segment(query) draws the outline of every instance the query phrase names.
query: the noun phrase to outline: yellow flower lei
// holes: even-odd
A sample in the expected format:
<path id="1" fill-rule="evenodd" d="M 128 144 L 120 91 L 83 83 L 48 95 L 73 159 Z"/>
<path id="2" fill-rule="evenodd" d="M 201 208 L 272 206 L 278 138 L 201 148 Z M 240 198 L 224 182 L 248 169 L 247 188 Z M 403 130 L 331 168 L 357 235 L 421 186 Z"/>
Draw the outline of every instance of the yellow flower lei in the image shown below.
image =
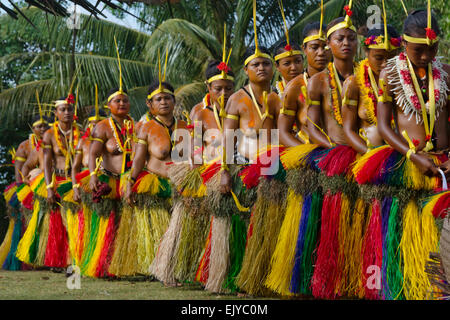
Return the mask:
<path id="1" fill-rule="evenodd" d="M 376 98 L 377 94 L 372 87 L 369 77 L 368 72 L 368 68 L 370 68 L 368 61 L 368 59 L 363 59 L 365 60 L 361 61 L 356 70 L 356 80 L 359 87 L 360 95 L 359 99 L 361 104 L 365 109 L 368 120 L 372 125 L 377 125 L 377 119 L 375 111 L 376 103 L 370 95 Z"/>
<path id="2" fill-rule="evenodd" d="M 336 80 L 336 76 L 333 69 L 333 64 L 334 63 L 330 62 L 327 67 L 328 69 L 330 85 L 330 89 L 331 93 L 333 114 L 335 119 L 339 125 L 343 126 L 343 122 L 340 110 L 340 100 L 341 100 L 338 95 L 337 85 Z"/>

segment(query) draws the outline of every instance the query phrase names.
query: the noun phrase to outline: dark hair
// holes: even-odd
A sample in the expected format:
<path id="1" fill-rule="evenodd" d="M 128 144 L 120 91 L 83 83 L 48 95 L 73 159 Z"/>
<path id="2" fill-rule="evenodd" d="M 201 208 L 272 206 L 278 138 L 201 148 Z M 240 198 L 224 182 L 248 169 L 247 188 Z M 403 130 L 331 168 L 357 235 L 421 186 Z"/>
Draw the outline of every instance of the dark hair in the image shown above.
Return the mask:
<path id="1" fill-rule="evenodd" d="M 107 115 L 105 111 L 99 106 L 99 108 L 98 112 L 99 116 L 106 117 Z M 95 106 L 94 106 L 89 113 L 89 115 L 87 116 L 91 117 L 95 116 Z"/>
<path id="2" fill-rule="evenodd" d="M 118 90 L 119 92 L 119 88 L 117 87 L 115 88 L 113 88 L 108 91 L 107 96 L 108 97 L 113 94 L 117 92 Z M 129 93 L 124 89 L 122 89 L 123 92 L 127 94 Z"/>
<path id="3" fill-rule="evenodd" d="M 244 61 L 249 57 L 253 55 L 255 52 L 255 47 L 253 46 L 247 48 L 244 54 Z M 271 55 L 269 50 L 266 47 L 262 46 L 258 46 L 260 52 L 270 55 Z"/>
<path id="4" fill-rule="evenodd" d="M 320 22 L 318 21 L 317 21 L 306 24 L 303 29 L 302 34 L 303 39 L 309 36 L 314 31 L 319 31 L 320 29 Z M 326 24 L 322 24 L 322 29 L 324 33 L 325 33 L 327 29 L 327 25 Z"/>
<path id="5" fill-rule="evenodd" d="M 32 121 L 31 123 L 33 124 L 41 119 L 40 115 L 38 114 L 37 114 L 32 117 Z M 49 121 L 48 122 L 48 117 L 44 115 L 43 114 L 42 119 L 48 123 Z"/>
<path id="6" fill-rule="evenodd" d="M 411 12 L 408 16 L 404 22 L 403 29 L 403 33 L 410 36 L 415 35 L 422 36 L 426 35 L 427 21 L 427 10 L 416 10 Z M 440 29 L 437 21 L 434 15 L 432 13 L 431 20 L 431 28 L 435 31 L 436 35 L 440 35 Z"/>
<path id="7" fill-rule="evenodd" d="M 287 41 L 285 40 L 282 41 L 277 43 L 279 44 L 276 46 L 274 51 L 273 54 L 274 58 L 277 55 L 282 53 L 286 51 L 285 46 L 287 45 Z M 295 50 L 301 50 L 300 46 L 295 42 L 294 41 L 290 41 L 290 46 Z M 276 61 L 276 62 L 278 66 L 278 61 Z"/>
<path id="8" fill-rule="evenodd" d="M 159 87 L 159 80 L 155 80 L 157 81 L 152 82 L 149 87 L 148 90 L 148 95 L 149 95 Z M 174 89 L 172 85 L 167 82 L 162 82 L 163 89 L 164 88 L 169 90 L 172 92 L 174 92 Z M 172 96 L 175 98 L 175 97 L 173 94 Z"/>
<path id="9" fill-rule="evenodd" d="M 366 37 L 374 36 L 376 37 L 381 35 L 384 36 L 384 25 L 377 25 L 376 27 L 368 30 Z M 387 30 L 389 38 L 396 38 L 400 37 L 399 33 L 397 31 L 393 26 L 388 24 L 387 26 Z"/>
<path id="10" fill-rule="evenodd" d="M 221 73 L 221 70 L 220 70 L 216 67 L 222 62 L 217 60 L 213 60 L 209 62 L 206 69 L 205 74 L 206 79 L 208 79 L 212 77 Z M 232 70 L 228 70 L 227 74 L 234 77 L 234 74 Z"/>

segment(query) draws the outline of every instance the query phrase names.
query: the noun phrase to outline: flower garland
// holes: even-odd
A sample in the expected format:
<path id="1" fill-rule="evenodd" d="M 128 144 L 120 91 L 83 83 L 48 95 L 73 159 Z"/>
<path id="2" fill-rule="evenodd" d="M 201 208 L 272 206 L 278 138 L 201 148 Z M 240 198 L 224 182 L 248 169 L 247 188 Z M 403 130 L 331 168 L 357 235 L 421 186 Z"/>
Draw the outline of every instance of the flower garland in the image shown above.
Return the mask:
<path id="1" fill-rule="evenodd" d="M 343 122 L 340 110 L 340 100 L 338 93 L 336 79 L 336 75 L 334 71 L 333 64 L 334 63 L 330 62 L 327 67 L 328 71 L 330 88 L 331 94 L 331 102 L 334 118 L 338 124 L 342 126 Z"/>
<path id="2" fill-rule="evenodd" d="M 39 151 L 40 148 L 42 143 L 42 139 L 38 139 L 36 135 L 37 134 L 31 133 L 29 137 L 29 142 L 32 148 L 35 149 L 37 150 L 35 151 Z"/>
<path id="3" fill-rule="evenodd" d="M 74 154 L 75 146 L 77 146 L 79 141 L 80 133 L 78 128 L 76 125 L 72 125 L 72 130 L 71 134 L 70 139 L 68 142 L 66 139 L 66 147 L 64 147 L 62 143 L 62 139 L 61 135 L 64 135 L 59 131 L 61 130 L 59 127 L 59 122 L 55 121 L 53 125 L 54 127 L 54 136 L 58 147 L 60 151 L 61 149 L 62 154 L 67 157 L 67 155 L 72 155 Z"/>
<path id="4" fill-rule="evenodd" d="M 416 91 L 414 87 L 412 78 L 408 66 L 406 54 L 402 52 L 397 56 L 389 60 L 387 64 L 388 76 L 389 84 L 393 86 L 393 91 L 396 96 L 396 101 L 404 113 L 411 118 L 414 114 L 417 124 L 422 123 L 421 105 Z M 435 91 L 434 89 L 436 108 L 435 114 L 437 118 L 447 99 L 448 89 L 446 82 L 447 74 L 442 67 L 442 63 L 437 59 L 432 60 L 432 72 Z M 427 101 L 425 105 L 427 114 L 430 114 L 429 105 L 429 101 Z"/>
<path id="5" fill-rule="evenodd" d="M 117 148 L 121 153 L 131 153 L 131 147 L 130 142 L 134 136 L 134 122 L 131 117 L 127 116 L 129 122 L 125 123 L 126 119 L 124 122 L 124 125 L 121 130 L 119 135 L 118 129 L 113 117 L 109 117 L 109 123 L 113 133 L 113 137 L 114 137 L 116 142 Z"/>
<path id="6" fill-rule="evenodd" d="M 210 96 L 209 92 L 208 95 L 207 93 L 203 99 L 203 109 L 204 109 L 211 105 Z"/>
<path id="7" fill-rule="evenodd" d="M 371 125 L 377 125 L 377 94 L 376 90 L 379 88 L 373 88 L 369 76 L 369 70 L 370 66 L 368 60 L 369 59 L 365 59 L 361 61 L 356 70 L 356 80 L 358 84 L 360 92 L 360 101 L 363 107 L 365 108 L 368 121 Z"/>
<path id="8" fill-rule="evenodd" d="M 277 81 L 275 85 L 279 96 L 281 99 L 285 88 L 285 84 L 284 80 L 280 81 Z"/>

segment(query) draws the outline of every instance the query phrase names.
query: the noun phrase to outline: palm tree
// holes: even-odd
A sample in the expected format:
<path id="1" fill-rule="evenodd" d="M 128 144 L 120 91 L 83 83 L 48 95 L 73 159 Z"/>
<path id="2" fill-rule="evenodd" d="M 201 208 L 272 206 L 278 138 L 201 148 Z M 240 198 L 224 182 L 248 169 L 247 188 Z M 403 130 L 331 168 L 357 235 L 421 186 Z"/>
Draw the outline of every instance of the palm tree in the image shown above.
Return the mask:
<path id="1" fill-rule="evenodd" d="M 112 23 L 105 20 L 90 19 L 88 15 L 81 15 L 81 27 L 78 31 L 75 40 L 75 49 L 72 53 L 73 30 L 69 29 L 64 18 L 53 16 L 46 16 L 37 8 L 22 10 L 36 27 L 30 33 L 30 26 L 21 18 L 14 20 L 5 15 L 0 17 L 3 32 L 24 39 L 26 51 L 8 54 L 0 57 L 0 67 L 12 62 L 19 64 L 23 61 L 30 61 L 22 74 L 15 79 L 18 85 L 0 92 L 0 107 L 2 111 L 1 115 L 3 123 L 20 122 L 29 118 L 30 114 L 36 112 L 35 90 L 39 91 L 41 101 L 49 103 L 67 94 L 71 85 L 73 70 L 71 65 L 73 61 L 77 75 L 73 87 L 78 89 L 78 98 L 81 106 L 93 105 L 95 83 L 99 89 L 99 101 L 103 101 L 108 90 L 114 87 L 118 87 L 119 72 L 116 51 L 114 43 L 114 36 L 116 37 L 121 60 L 124 87 L 128 90 L 133 107 L 132 114 L 137 117 L 147 110 L 142 96 L 146 93 L 146 88 L 153 79 L 154 71 L 154 62 L 148 63 L 142 58 L 142 53 L 149 38 L 147 34 Z"/>

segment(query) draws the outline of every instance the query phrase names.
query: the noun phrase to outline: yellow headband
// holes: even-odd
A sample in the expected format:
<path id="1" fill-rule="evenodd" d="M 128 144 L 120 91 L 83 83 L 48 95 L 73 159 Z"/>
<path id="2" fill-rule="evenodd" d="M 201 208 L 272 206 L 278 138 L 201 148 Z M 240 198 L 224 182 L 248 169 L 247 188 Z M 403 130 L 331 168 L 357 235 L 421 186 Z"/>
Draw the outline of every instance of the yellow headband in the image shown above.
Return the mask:
<path id="1" fill-rule="evenodd" d="M 316 40 L 320 40 L 326 42 L 327 39 L 324 36 L 322 28 L 324 16 L 324 11 L 323 0 L 321 0 L 321 7 L 320 5 L 321 10 L 320 23 L 319 29 L 319 33 L 317 34 L 312 35 L 305 38 L 304 37 L 303 44 L 305 44 L 308 42 Z"/>
<path id="2" fill-rule="evenodd" d="M 168 51 L 166 47 L 166 53 L 164 70 L 164 74 L 162 76 L 161 71 L 160 52 L 158 48 L 158 64 L 159 70 L 158 74 L 159 80 L 159 87 L 148 95 L 146 99 L 150 100 L 156 95 L 160 93 L 166 93 L 170 94 L 174 96 L 173 92 L 163 87 L 162 82 L 166 81 L 165 80 L 166 71 L 168 56 Z"/>
<path id="3" fill-rule="evenodd" d="M 355 32 L 356 33 L 357 31 L 355 27 L 354 27 L 350 18 L 350 15 L 347 13 L 345 17 L 345 20 L 337 24 L 328 30 L 327 34 L 327 38 L 329 38 L 332 33 L 340 29 L 345 29 L 343 28 L 349 29 Z M 351 9 L 352 4 L 352 0 L 350 0 L 348 7 L 349 12 Z"/>
<path id="4" fill-rule="evenodd" d="M 297 50 L 292 50 L 289 39 L 289 30 L 288 30 L 286 21 L 283 7 L 282 2 L 282 0 L 278 0 L 278 2 L 280 9 L 284 25 L 284 30 L 286 38 L 286 42 L 287 44 L 285 48 L 286 51 L 282 53 L 275 56 L 273 60 L 277 61 L 284 58 L 296 55 L 301 55 L 301 51 Z"/>
<path id="5" fill-rule="evenodd" d="M 368 44 L 368 48 L 371 49 L 380 49 L 384 50 L 389 51 L 395 50 L 399 48 L 401 44 L 401 38 L 394 38 L 389 39 L 389 37 L 387 29 L 387 23 L 385 5 L 384 0 L 382 0 L 383 12 L 384 32 L 384 36 L 379 35 L 381 36 L 375 37 L 373 36 L 366 39 L 369 43 Z M 399 45 L 394 45 L 391 40 L 396 39 L 398 44 Z M 376 43 L 371 43 L 374 42 Z"/>
<path id="6" fill-rule="evenodd" d="M 118 91 L 117 91 L 110 95 L 107 100 L 108 104 L 115 96 L 119 95 L 123 95 L 127 96 L 127 95 L 124 91 L 120 90 Z"/>
<path id="7" fill-rule="evenodd" d="M 47 121 L 46 121 L 42 119 L 35 121 L 32 125 L 32 127 L 42 124 L 47 124 Z"/>
<path id="8" fill-rule="evenodd" d="M 245 66 L 252 60 L 257 58 L 259 57 L 268 59 L 272 61 L 272 57 L 268 54 L 263 53 L 259 50 L 258 43 L 257 33 L 256 22 L 256 0 L 253 0 L 253 18 L 254 34 L 255 50 L 254 54 L 250 56 L 245 60 L 244 65 Z"/>
<path id="9" fill-rule="evenodd" d="M 226 58 L 226 24 L 224 24 L 224 33 L 223 50 L 222 61 L 217 67 L 221 72 L 220 74 L 213 76 L 208 79 L 207 78 L 207 83 L 210 83 L 217 80 L 227 80 L 234 81 L 234 77 L 231 76 L 227 74 L 229 68 L 228 67 L 228 63 L 231 55 L 232 49 L 231 47 L 228 56 L 228 58 Z"/>
<path id="10" fill-rule="evenodd" d="M 433 45 L 439 41 L 439 39 L 436 35 L 435 31 L 432 29 L 431 16 L 431 0 L 428 0 L 427 7 L 427 28 L 425 28 L 426 32 L 426 37 L 424 38 L 418 38 L 409 36 L 405 34 L 403 35 L 403 39 L 408 42 L 418 44 L 425 44 L 429 46 Z"/>

